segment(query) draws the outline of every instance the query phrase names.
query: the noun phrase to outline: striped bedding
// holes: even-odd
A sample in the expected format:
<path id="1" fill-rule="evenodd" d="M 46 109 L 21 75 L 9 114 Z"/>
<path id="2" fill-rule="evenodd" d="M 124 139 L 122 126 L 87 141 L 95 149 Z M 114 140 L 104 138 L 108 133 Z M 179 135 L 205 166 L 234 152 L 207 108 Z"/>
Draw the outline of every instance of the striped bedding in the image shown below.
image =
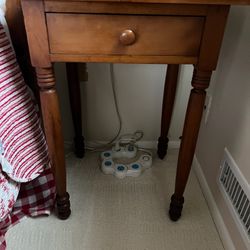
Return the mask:
<path id="1" fill-rule="evenodd" d="M 4 236 L 8 228 L 19 221 L 23 217 L 27 215 L 33 216 L 43 214 L 48 214 L 54 203 L 55 191 L 55 186 L 53 176 L 50 170 L 50 164 L 47 146 L 40 122 L 35 103 L 27 86 L 25 83 L 16 60 L 15 54 L 10 42 L 2 25 L 0 23 L 0 249 L 4 249 L 6 245 L 4 240 Z"/>

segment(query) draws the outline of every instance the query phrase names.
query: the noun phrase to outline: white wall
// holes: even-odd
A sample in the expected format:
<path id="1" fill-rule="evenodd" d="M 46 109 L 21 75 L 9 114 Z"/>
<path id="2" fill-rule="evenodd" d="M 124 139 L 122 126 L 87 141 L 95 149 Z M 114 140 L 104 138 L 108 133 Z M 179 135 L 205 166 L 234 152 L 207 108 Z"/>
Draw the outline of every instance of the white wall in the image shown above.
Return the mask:
<path id="1" fill-rule="evenodd" d="M 156 141 L 160 134 L 160 129 L 161 109 L 166 67 L 165 65 L 141 65 L 115 64 L 114 68 L 118 100 L 123 123 L 123 128 L 122 133 L 131 133 L 138 129 L 144 131 L 145 135 L 143 140 L 148 141 Z M 89 81 L 81 84 L 81 88 L 84 125 L 84 133 L 87 140 L 94 141 L 96 140 L 107 141 L 115 135 L 118 128 L 118 122 L 115 109 L 110 80 L 109 64 L 88 64 Z M 174 114 L 170 131 L 170 141 L 178 141 L 181 134 L 188 94 L 190 86 L 192 66 L 183 66 L 181 72 Z M 59 92 L 61 105 L 64 136 L 66 141 L 72 141 L 73 135 L 73 130 L 70 112 L 64 64 L 56 64 L 57 86 Z"/>
<path id="2" fill-rule="evenodd" d="M 216 181 L 218 178 L 219 168 L 223 155 L 224 148 L 227 147 L 249 184 L 250 182 L 250 7 L 235 7 L 231 9 L 220 58 L 216 74 L 213 79 L 210 91 L 213 96 L 213 101 L 207 125 L 202 122 L 196 153 L 197 158 L 201 165 L 204 174 L 226 225 L 237 250 L 246 249 L 230 213 L 220 192 Z"/>

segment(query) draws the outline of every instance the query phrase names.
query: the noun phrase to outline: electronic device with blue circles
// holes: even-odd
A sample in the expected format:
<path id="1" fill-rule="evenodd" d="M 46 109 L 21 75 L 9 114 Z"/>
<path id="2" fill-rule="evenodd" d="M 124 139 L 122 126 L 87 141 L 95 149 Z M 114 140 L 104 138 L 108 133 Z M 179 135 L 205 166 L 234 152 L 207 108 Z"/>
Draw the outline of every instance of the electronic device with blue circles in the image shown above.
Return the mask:
<path id="1" fill-rule="evenodd" d="M 139 157 L 138 159 L 137 155 L 138 155 L 138 151 L 140 151 L 136 146 L 135 144 L 130 144 L 123 146 L 116 144 L 112 149 L 112 150 L 102 152 L 101 155 L 102 165 L 101 163 L 101 168 L 104 174 L 111 174 L 120 179 L 122 179 L 126 177 L 127 176 L 133 177 L 137 177 L 141 175 L 143 171 L 151 167 L 152 165 L 152 157 L 150 152 L 146 152 L 144 151 Z M 134 157 L 136 160 L 133 162 L 128 163 L 130 164 L 123 164 L 119 163 L 119 159 L 131 159 L 131 161 Z"/>

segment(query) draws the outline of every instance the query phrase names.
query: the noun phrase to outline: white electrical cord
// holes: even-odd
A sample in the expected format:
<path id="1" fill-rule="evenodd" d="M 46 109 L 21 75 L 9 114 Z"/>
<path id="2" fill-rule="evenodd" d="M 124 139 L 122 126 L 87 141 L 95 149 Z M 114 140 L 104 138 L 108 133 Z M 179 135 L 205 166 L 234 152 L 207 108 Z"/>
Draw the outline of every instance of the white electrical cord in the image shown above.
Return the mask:
<path id="1" fill-rule="evenodd" d="M 139 130 L 132 134 L 127 134 L 121 135 L 117 141 L 116 142 L 114 148 L 115 151 L 119 151 L 121 148 L 121 146 L 128 145 L 132 145 L 137 148 L 137 150 L 141 151 L 150 155 L 151 157 L 152 155 L 151 151 L 144 148 L 140 147 L 135 143 L 142 139 L 144 135 L 143 131 L 139 131 Z"/>
<path id="2" fill-rule="evenodd" d="M 123 125 L 121 116 L 119 108 L 117 94 L 116 90 L 116 86 L 114 74 L 114 68 L 113 64 L 109 64 L 110 72 L 111 83 L 113 95 L 115 106 L 116 114 L 118 119 L 119 125 L 118 130 L 116 134 L 113 139 L 112 139 L 108 142 L 104 144 L 98 143 L 99 142 L 94 142 L 95 146 L 93 146 L 87 145 L 86 148 L 87 150 L 94 151 L 101 151 L 106 148 L 113 144 L 119 137 L 122 129 L 122 125 Z"/>
<path id="3" fill-rule="evenodd" d="M 112 139 L 108 142 L 104 144 L 98 142 L 94 142 L 95 146 L 88 145 L 87 144 L 85 148 L 93 152 L 98 151 L 102 151 L 109 147 L 116 141 L 116 145 L 119 145 L 120 141 L 122 143 L 128 144 L 129 143 L 134 144 L 143 138 L 144 134 L 143 131 L 138 130 L 133 134 L 126 134 L 120 135 L 121 133 L 122 128 L 123 124 L 122 119 L 119 108 L 117 95 L 115 78 L 114 73 L 114 68 L 113 64 L 110 64 L 110 73 L 111 83 L 113 95 L 115 106 L 116 114 L 118 119 L 119 125 L 118 130 L 116 134 L 113 139 Z M 151 155 L 151 152 L 143 148 L 138 148 L 140 147 L 136 146 L 138 149 Z"/>
<path id="4" fill-rule="evenodd" d="M 135 143 L 143 138 L 143 131 L 137 131 L 133 134 L 124 134 L 119 137 L 115 144 L 115 149 L 118 150 L 120 149 L 120 145 L 125 144 L 130 144 L 135 145 Z"/>

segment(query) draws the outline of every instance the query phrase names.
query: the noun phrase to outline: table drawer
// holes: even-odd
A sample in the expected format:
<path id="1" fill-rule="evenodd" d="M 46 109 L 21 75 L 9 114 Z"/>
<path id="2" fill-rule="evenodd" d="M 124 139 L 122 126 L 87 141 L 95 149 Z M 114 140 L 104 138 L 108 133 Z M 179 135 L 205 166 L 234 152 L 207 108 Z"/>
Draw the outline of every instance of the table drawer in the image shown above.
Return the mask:
<path id="1" fill-rule="evenodd" d="M 50 54 L 103 55 L 133 55 L 156 56 L 197 56 L 199 51 L 203 29 L 204 17 L 161 16 L 119 15 L 103 15 L 81 14 L 64 14 L 46 13 L 50 50 Z"/>

